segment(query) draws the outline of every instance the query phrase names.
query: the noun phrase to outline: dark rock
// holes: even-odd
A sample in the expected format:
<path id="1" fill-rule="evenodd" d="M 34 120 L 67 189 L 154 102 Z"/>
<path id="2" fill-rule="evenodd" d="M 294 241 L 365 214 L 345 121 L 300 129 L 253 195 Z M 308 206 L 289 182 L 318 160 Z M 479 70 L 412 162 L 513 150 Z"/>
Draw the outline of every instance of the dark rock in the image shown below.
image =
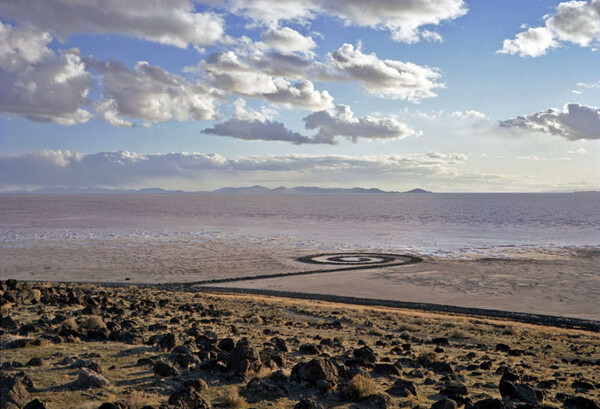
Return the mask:
<path id="1" fill-rule="evenodd" d="M 218 348 L 222 350 L 227 352 L 231 352 L 234 349 L 235 345 L 234 340 L 230 338 L 225 338 L 218 342 Z"/>
<path id="2" fill-rule="evenodd" d="M 148 357 L 142 357 L 137 360 L 137 365 L 142 366 L 148 365 L 152 365 L 154 362 L 154 360 Z"/>
<path id="3" fill-rule="evenodd" d="M 286 380 L 282 382 L 275 379 L 262 379 L 255 377 L 248 382 L 245 388 L 245 396 L 249 403 L 253 403 L 265 400 L 272 400 L 280 397 L 289 395 L 289 391 Z"/>
<path id="4" fill-rule="evenodd" d="M 512 382 L 508 381 L 502 378 L 499 384 L 499 390 L 502 398 L 514 399 L 534 405 L 540 404 L 543 399 L 541 392 L 536 391 L 528 385 L 520 383 Z"/>
<path id="5" fill-rule="evenodd" d="M 38 367 L 43 366 L 43 361 L 42 359 L 38 357 L 33 357 L 35 358 L 31 358 L 26 364 L 26 366 L 31 366 Z"/>
<path id="6" fill-rule="evenodd" d="M 557 387 L 558 383 L 555 379 L 549 379 L 551 380 L 546 380 L 542 381 L 537 384 L 537 387 L 543 389 L 552 389 Z"/>
<path id="7" fill-rule="evenodd" d="M 368 362 L 373 363 L 375 363 L 377 359 L 375 354 L 373 350 L 367 346 L 363 346 L 363 347 L 356 349 L 353 351 L 353 355 L 358 358 L 361 358 Z"/>
<path id="8" fill-rule="evenodd" d="M 191 387 L 186 387 L 188 388 L 183 388 L 173 393 L 169 398 L 168 402 L 169 404 L 181 409 L 210 409 L 210 404 L 201 397 L 199 392 L 195 389 Z"/>
<path id="9" fill-rule="evenodd" d="M 564 406 L 569 409 L 600 409 L 600 405 L 591 399 L 585 397 L 577 396 L 575 397 L 567 397 L 564 401 Z"/>
<path id="10" fill-rule="evenodd" d="M 321 347 L 313 344 L 304 344 L 299 347 L 299 351 L 301 354 L 312 355 L 316 355 L 320 353 L 321 353 Z"/>
<path id="11" fill-rule="evenodd" d="M 504 405 L 503 402 L 498 399 L 492 398 L 487 398 L 489 399 L 485 399 L 475 402 L 472 409 L 504 409 Z"/>
<path id="12" fill-rule="evenodd" d="M 124 403 L 120 402 L 106 402 L 102 404 L 98 409 L 127 409 L 127 407 Z"/>
<path id="13" fill-rule="evenodd" d="M 399 376 L 402 374 L 400 368 L 393 364 L 383 363 L 379 363 L 381 364 L 376 364 L 371 372 L 371 375 L 376 377 L 381 376 Z"/>
<path id="14" fill-rule="evenodd" d="M 154 364 L 153 369 L 153 373 L 158 376 L 163 377 L 169 377 L 174 376 L 178 374 L 178 371 L 171 365 L 165 362 L 159 361 Z"/>
<path id="15" fill-rule="evenodd" d="M 458 407 L 457 403 L 453 400 L 445 397 L 435 402 L 431 407 L 431 409 L 457 409 Z"/>
<path id="16" fill-rule="evenodd" d="M 92 370 L 96 372 L 100 372 L 100 367 L 98 363 L 92 359 L 82 359 L 80 358 L 71 364 L 72 369 L 73 368 L 87 368 Z"/>
<path id="17" fill-rule="evenodd" d="M 110 381 L 103 376 L 87 368 L 79 368 L 78 378 L 75 385 L 78 387 L 84 388 L 95 387 L 102 387 L 110 385 Z"/>
<path id="18" fill-rule="evenodd" d="M 262 350 L 261 349 L 260 354 L 261 360 L 263 364 L 270 368 L 283 368 L 286 363 L 286 355 L 284 352 L 270 348 L 266 348 Z"/>
<path id="19" fill-rule="evenodd" d="M 0 373 L 0 407 L 8 409 L 17 409 L 21 408 L 30 400 L 30 396 L 26 386 L 20 378 L 16 376 L 6 375 L 4 373 Z"/>
<path id="20" fill-rule="evenodd" d="M 1 328 L 12 331 L 12 330 L 16 330 L 18 327 L 18 323 L 9 315 L 0 314 L 0 328 Z"/>
<path id="21" fill-rule="evenodd" d="M 183 387 L 187 388 L 190 387 L 200 392 L 208 389 L 208 385 L 204 380 L 199 378 L 194 378 L 196 379 L 189 379 L 185 381 L 184 380 Z"/>
<path id="22" fill-rule="evenodd" d="M 594 385 L 589 382 L 581 380 L 577 380 L 573 381 L 572 386 L 574 389 L 583 390 L 587 391 L 595 389 Z"/>
<path id="23" fill-rule="evenodd" d="M 413 382 L 405 380 L 400 379 L 395 382 L 386 392 L 393 396 L 404 397 L 412 396 L 416 396 L 417 394 L 416 388 Z"/>
<path id="24" fill-rule="evenodd" d="M 259 352 L 249 344 L 248 340 L 242 339 L 237 343 L 235 348 L 231 352 L 227 361 L 227 370 L 231 371 L 235 374 L 242 377 L 247 377 L 250 372 L 258 372 L 262 366 L 262 364 Z"/>
<path id="25" fill-rule="evenodd" d="M 466 385 L 463 384 L 458 382 L 449 382 L 441 392 L 442 394 L 447 395 L 464 395 L 468 394 L 468 390 L 466 386 Z"/>
<path id="26" fill-rule="evenodd" d="M 305 381 L 314 386 L 315 386 L 319 380 L 324 380 L 333 385 L 337 384 L 339 377 L 338 367 L 329 359 L 314 359 L 305 363 L 299 363 L 293 367 L 291 375 L 291 380 L 299 382 Z"/>
<path id="27" fill-rule="evenodd" d="M 321 409 L 321 405 L 320 405 L 313 399 L 312 399 L 305 398 L 300 401 L 294 406 L 294 409 Z"/>
<path id="28" fill-rule="evenodd" d="M 495 348 L 495 351 L 501 352 L 505 352 L 507 353 L 511 350 L 510 346 L 507 345 L 502 343 L 498 343 Z"/>
<path id="29" fill-rule="evenodd" d="M 282 352 L 289 352 L 289 350 L 286 342 L 284 339 L 276 337 L 277 338 L 272 338 L 271 341 L 275 346 L 276 349 Z"/>
<path id="30" fill-rule="evenodd" d="M 177 335 L 172 333 L 168 333 L 163 336 L 158 342 L 157 347 L 161 350 L 171 350 L 181 343 L 178 336 Z"/>
<path id="31" fill-rule="evenodd" d="M 385 409 L 393 407 L 390 397 L 388 395 L 381 393 L 377 393 L 368 396 L 363 399 L 359 402 L 361 408 L 378 409 Z"/>
<path id="32" fill-rule="evenodd" d="M 442 346 L 448 346 L 449 344 L 448 338 L 440 337 L 439 338 L 435 338 L 431 340 L 431 343 L 435 345 Z"/>
<path id="33" fill-rule="evenodd" d="M 450 364 L 446 362 L 433 362 L 426 366 L 436 373 L 441 374 L 454 374 L 454 369 L 451 364 Z"/>
<path id="34" fill-rule="evenodd" d="M 24 409 L 46 409 L 46 407 L 43 402 L 36 398 L 28 403 L 22 408 Z"/>

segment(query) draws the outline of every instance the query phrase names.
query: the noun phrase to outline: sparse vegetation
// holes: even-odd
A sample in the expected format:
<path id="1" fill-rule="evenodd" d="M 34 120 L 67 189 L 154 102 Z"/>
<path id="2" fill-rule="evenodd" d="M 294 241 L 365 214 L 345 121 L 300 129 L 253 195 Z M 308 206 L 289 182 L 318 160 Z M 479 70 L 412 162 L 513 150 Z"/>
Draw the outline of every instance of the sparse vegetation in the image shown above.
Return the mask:
<path id="1" fill-rule="evenodd" d="M 204 402 L 215 407 L 290 408 L 303 398 L 310 397 L 326 408 L 348 409 L 352 405 L 374 404 L 379 399 L 388 399 L 393 407 L 429 407 L 437 400 L 448 379 L 459 379 L 468 389 L 468 395 L 474 403 L 484 397 L 501 398 L 498 386 L 503 372 L 508 370 L 533 388 L 547 387 L 544 404 L 557 409 L 564 405 L 556 396 L 560 393 L 598 401 L 600 395 L 598 365 L 600 361 L 600 334 L 586 331 L 546 327 L 499 320 L 386 308 L 248 295 L 174 292 L 148 287 L 113 288 L 90 285 L 32 284 L 40 293 L 27 290 L 21 293 L 42 297 L 35 301 L 19 297 L 19 291 L 4 289 L 17 298 L 15 303 L 3 303 L 0 364 L 4 376 L 17 376 L 22 371 L 36 388 L 29 388 L 29 398 L 40 398 L 48 409 L 78 408 L 97 409 L 102 402 L 119 402 L 129 409 L 165 405 L 170 401 Z M 80 367 L 96 369 L 110 381 L 110 385 L 91 389 L 73 388 Z M 85 315 L 85 297 L 94 299 L 98 315 Z M 66 303 L 52 302 L 49 293 L 71 294 Z M 300 353 L 300 345 L 314 344 L 318 354 Z M 399 380 L 411 383 L 417 394 L 403 392 L 408 384 L 395 385 Z M 300 378 L 298 367 L 314 361 Z M 588 382 L 594 389 L 582 389 Z"/>

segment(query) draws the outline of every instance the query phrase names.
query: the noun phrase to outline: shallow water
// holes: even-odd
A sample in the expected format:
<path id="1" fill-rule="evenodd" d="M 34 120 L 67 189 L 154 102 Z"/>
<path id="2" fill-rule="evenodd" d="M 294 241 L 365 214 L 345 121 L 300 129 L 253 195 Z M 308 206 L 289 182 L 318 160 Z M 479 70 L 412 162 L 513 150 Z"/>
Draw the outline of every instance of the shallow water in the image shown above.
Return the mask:
<path id="1" fill-rule="evenodd" d="M 161 240 L 215 237 L 224 240 L 243 237 L 247 240 L 283 240 L 310 247 L 380 249 L 452 256 L 468 253 L 486 253 L 490 250 L 505 247 L 520 249 L 547 247 L 563 247 L 600 246 L 600 194 L 592 193 L 566 194 L 383 194 L 341 195 L 219 195 L 211 194 L 113 195 L 36 195 L 0 196 L 0 223 L 3 247 L 27 246 L 30 242 L 47 239 L 65 239 L 74 245 L 81 241 L 97 239 L 134 238 L 138 240 Z"/>

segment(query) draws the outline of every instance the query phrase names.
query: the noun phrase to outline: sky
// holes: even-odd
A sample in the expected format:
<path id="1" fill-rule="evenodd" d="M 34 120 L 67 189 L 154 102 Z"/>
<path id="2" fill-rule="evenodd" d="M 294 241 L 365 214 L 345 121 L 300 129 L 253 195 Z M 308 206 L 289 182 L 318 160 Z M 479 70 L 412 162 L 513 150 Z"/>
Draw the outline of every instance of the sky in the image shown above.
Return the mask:
<path id="1" fill-rule="evenodd" d="M 153 0 L 86 0 L 5 0 L 0 3 L 0 191 L 53 187 L 160 188 L 196 191 L 231 186 L 277 186 L 363 187 L 399 191 L 419 187 L 440 192 L 530 192 L 600 190 L 600 0 L 562 2 L 539 0 L 470 1 L 456 0 Z"/>

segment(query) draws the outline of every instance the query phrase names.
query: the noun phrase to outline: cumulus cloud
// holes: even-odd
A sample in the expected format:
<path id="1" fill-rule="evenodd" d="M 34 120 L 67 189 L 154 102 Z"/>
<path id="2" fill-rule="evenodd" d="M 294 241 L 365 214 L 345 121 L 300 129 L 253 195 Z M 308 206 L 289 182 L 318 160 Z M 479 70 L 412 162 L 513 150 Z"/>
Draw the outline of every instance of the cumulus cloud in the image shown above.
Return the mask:
<path id="1" fill-rule="evenodd" d="M 222 17 L 210 12 L 203 13 L 195 12 L 194 2 L 190 0 L 155 0 L 151 2 L 140 0 L 88 0 L 84 1 L 58 0 L 8 0 L 0 2 L 0 12 L 4 17 L 51 31 L 60 38 L 64 38 L 73 33 L 114 33 L 138 37 L 151 41 L 183 48 L 189 45 L 202 46 L 215 44 L 224 33 Z"/>
<path id="2" fill-rule="evenodd" d="M 504 121 L 500 121 L 499 126 L 507 128 L 520 128 L 528 131 L 541 132 L 561 136 L 570 140 L 578 140 L 582 139 L 595 140 L 600 139 L 600 109 L 575 103 L 566 104 L 563 109 L 550 108 L 550 109 L 527 116 L 522 116 Z"/>
<path id="3" fill-rule="evenodd" d="M 68 125 L 85 122 L 93 115 L 82 107 L 88 102 L 87 96 L 93 85 L 93 80 L 82 57 L 77 49 L 64 50 L 57 54 L 45 46 L 53 39 L 48 33 L 30 28 L 16 28 L 0 23 L 0 82 L 2 90 L 0 94 L 0 111 L 19 115 L 38 122 L 50 122 Z"/>
<path id="4" fill-rule="evenodd" d="M 371 139 L 397 139 L 418 134 L 408 126 L 391 118 L 377 118 L 370 116 L 366 116 L 362 118 L 356 118 L 348 105 L 336 105 L 335 107 L 327 110 L 313 113 L 304 118 L 306 128 L 310 130 L 318 130 L 315 139 L 329 143 L 333 143 L 335 136 L 340 136 L 345 137 L 355 142 L 360 138 Z"/>
<path id="5" fill-rule="evenodd" d="M 445 177 L 455 176 L 454 167 L 464 164 L 467 158 L 462 154 L 445 154 L 432 152 L 421 154 L 358 156 L 332 155 L 269 155 L 226 158 L 217 154 L 187 153 L 155 154 L 145 155 L 123 151 L 119 152 L 103 152 L 92 154 L 72 153 L 68 151 L 47 151 L 0 156 L 0 182 L 5 186 L 65 186 L 69 187 L 96 186 L 114 187 L 123 186 L 133 186 L 159 180 L 173 179 L 197 181 L 207 174 L 213 177 L 234 177 L 241 175 L 247 178 L 255 174 L 296 174 L 300 171 L 329 176 L 337 174 L 341 175 L 356 171 L 371 178 L 375 175 L 435 175 Z"/>
<path id="6" fill-rule="evenodd" d="M 431 90 L 444 86 L 437 81 L 441 76 L 436 68 L 431 68 L 407 62 L 392 60 L 380 60 L 375 53 L 365 54 L 361 51 L 360 43 L 356 48 L 350 44 L 345 44 L 337 50 L 329 54 L 332 65 L 350 78 L 362 82 L 365 88 L 369 93 L 389 98 L 400 99 L 406 99 L 413 102 L 417 102 L 422 99 L 438 96 Z"/>
<path id="7" fill-rule="evenodd" d="M 289 107 L 293 106 L 309 110 L 322 110 L 333 106 L 333 99 L 327 91 L 316 90 L 312 82 L 305 79 L 292 83 L 281 77 L 275 77 L 265 73 L 239 58 L 235 53 L 230 51 L 223 53 L 213 53 L 200 65 L 207 75 L 219 89 L 251 98 L 258 98 Z"/>
<path id="8" fill-rule="evenodd" d="M 503 43 L 503 48 L 498 53 L 518 54 L 522 57 L 537 57 L 545 54 L 547 50 L 558 46 L 563 42 L 570 42 L 583 47 L 594 46 L 600 43 L 600 0 L 591 0 L 589 1 L 569 1 L 560 3 L 556 8 L 556 13 L 545 16 L 545 27 L 531 28 L 526 31 L 517 34 L 514 40 L 506 39 Z"/>
<path id="9" fill-rule="evenodd" d="M 311 36 L 304 36 L 300 33 L 288 27 L 281 27 L 283 28 L 271 29 L 261 34 L 261 36 L 267 45 L 276 50 L 282 53 L 287 54 L 298 52 L 308 56 L 313 55 L 312 49 L 316 48 L 316 44 Z"/>
<path id="10" fill-rule="evenodd" d="M 304 120 L 306 129 L 318 131 L 314 136 L 306 136 L 290 130 L 281 123 L 274 121 L 260 112 L 246 110 L 243 103 L 237 101 L 234 117 L 224 122 L 203 130 L 202 133 L 233 137 L 244 140 L 286 141 L 296 144 L 337 144 L 337 136 L 344 137 L 356 143 L 359 138 L 368 139 L 397 139 L 419 134 L 408 126 L 391 118 L 377 118 L 370 116 L 359 118 L 355 117 L 349 106 L 345 105 L 337 105 L 330 109 L 309 114 Z"/>
<path id="11" fill-rule="evenodd" d="M 243 14 L 262 24 L 274 27 L 278 26 L 279 22 L 294 20 L 304 22 L 311 20 L 320 14 L 324 14 L 340 18 L 348 25 L 353 25 L 386 30 L 390 31 L 394 40 L 412 43 L 419 41 L 420 37 L 432 38 L 433 34 L 431 30 L 423 30 L 422 26 L 438 25 L 445 21 L 453 20 L 467 13 L 467 6 L 463 0 L 413 0 L 409 1 L 375 0 L 368 2 L 360 0 L 220 0 L 221 5 L 237 13 Z"/>
<path id="12" fill-rule="evenodd" d="M 101 100 L 96 104 L 96 109 L 106 121 L 115 126 L 134 126 L 127 118 L 142 119 L 151 122 L 201 120 L 212 119 L 217 113 L 215 93 L 200 82 L 190 82 L 180 76 L 170 73 L 157 66 L 153 66 L 143 61 L 138 62 L 132 70 L 128 69 L 123 63 L 116 61 L 103 62 L 94 60 L 89 63 L 103 74 L 103 92 Z"/>
<path id="13" fill-rule="evenodd" d="M 540 27 L 536 28 L 531 28 L 526 31 L 517 34 L 514 40 L 506 39 L 504 40 L 502 49 L 498 50 L 497 53 L 508 54 L 517 54 L 522 57 L 537 57 L 545 54 L 548 48 L 553 48 L 558 46 L 558 44 L 553 38 L 551 31 L 544 27 Z"/>

